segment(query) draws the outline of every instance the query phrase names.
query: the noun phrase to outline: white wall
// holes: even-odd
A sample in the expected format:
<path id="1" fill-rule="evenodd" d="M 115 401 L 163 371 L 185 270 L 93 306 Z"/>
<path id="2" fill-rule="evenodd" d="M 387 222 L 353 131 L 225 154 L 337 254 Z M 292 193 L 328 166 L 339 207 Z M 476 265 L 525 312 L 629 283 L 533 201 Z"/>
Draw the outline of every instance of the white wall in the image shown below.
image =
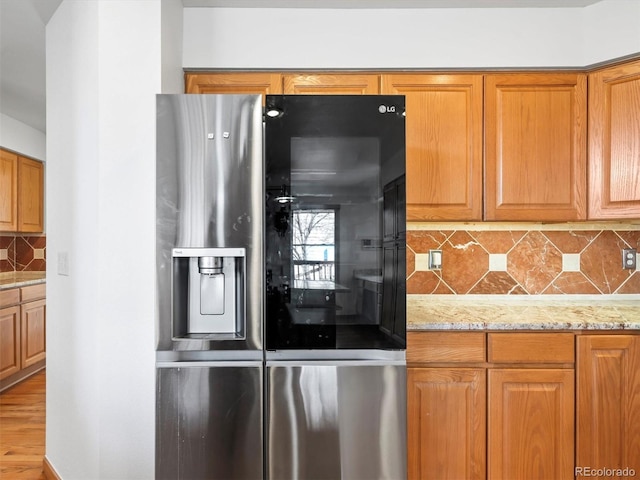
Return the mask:
<path id="1" fill-rule="evenodd" d="M 0 113 L 0 146 L 32 158 L 44 161 L 46 158 L 46 134 L 7 115 Z"/>
<path id="2" fill-rule="evenodd" d="M 183 29 L 183 11 L 182 0 L 162 0 L 161 7 L 161 22 L 162 33 L 161 44 L 162 66 L 162 92 L 167 93 L 184 93 L 184 75 L 182 69 Z"/>
<path id="3" fill-rule="evenodd" d="M 640 52 L 640 0 L 606 0 L 584 9 L 583 33 L 584 45 L 584 64 L 589 65 Z"/>
<path id="4" fill-rule="evenodd" d="M 163 8 L 173 9 L 180 0 L 64 0 L 47 27 L 47 130 L 48 186 L 47 349 L 47 405 L 46 456 L 63 479 L 150 479 L 154 477 L 155 432 L 155 255 L 155 93 L 160 93 L 163 75 L 161 39 L 161 19 Z M 181 76 L 179 55 L 167 53 L 163 58 L 169 66 L 164 71 L 169 85 Z M 70 271 L 68 276 L 58 275 L 57 257 L 66 251 L 69 255 Z M 168 36 L 179 43 L 183 25 L 168 21 Z"/>
<path id="5" fill-rule="evenodd" d="M 605 0 L 600 4 L 587 8 L 437 9 L 293 9 L 185 8 L 184 67 L 191 68 L 453 68 L 532 67 L 581 67 L 597 61 L 640 51 L 640 40 L 638 30 L 640 1 L 632 0 Z"/>
<path id="6" fill-rule="evenodd" d="M 98 100 L 95 89 L 99 83 L 98 62 L 94 54 L 98 47 L 98 2 L 77 3 L 66 1 L 59 8 L 47 27 L 47 118 L 48 130 L 47 153 L 47 228 L 48 234 L 47 257 L 47 402 L 46 455 L 63 479 L 97 478 L 100 434 L 99 409 L 101 395 L 99 361 L 101 342 L 99 335 L 100 318 L 98 294 L 101 283 L 99 266 L 94 256 L 98 246 L 98 161 Z M 68 251 L 70 258 L 70 276 L 58 276 L 56 266 L 57 254 Z"/>

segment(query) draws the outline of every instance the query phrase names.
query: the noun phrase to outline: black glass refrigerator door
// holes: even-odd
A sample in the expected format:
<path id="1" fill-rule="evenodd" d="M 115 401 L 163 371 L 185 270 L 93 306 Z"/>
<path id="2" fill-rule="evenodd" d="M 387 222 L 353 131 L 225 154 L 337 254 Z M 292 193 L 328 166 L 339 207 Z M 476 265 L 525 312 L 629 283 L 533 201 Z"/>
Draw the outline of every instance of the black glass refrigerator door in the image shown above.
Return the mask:
<path id="1" fill-rule="evenodd" d="M 404 96 L 301 96 L 267 95 L 265 122 L 266 220 L 266 344 L 268 350 L 316 349 L 405 349 L 405 208 L 404 197 L 405 153 Z"/>

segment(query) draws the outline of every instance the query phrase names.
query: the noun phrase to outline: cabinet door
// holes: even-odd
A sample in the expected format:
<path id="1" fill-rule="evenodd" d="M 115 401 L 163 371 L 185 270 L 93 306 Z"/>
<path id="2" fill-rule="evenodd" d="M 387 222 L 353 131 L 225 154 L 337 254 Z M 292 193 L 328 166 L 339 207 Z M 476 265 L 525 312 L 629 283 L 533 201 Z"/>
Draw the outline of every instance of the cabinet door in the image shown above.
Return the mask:
<path id="1" fill-rule="evenodd" d="M 282 78 L 280 74 L 267 72 L 253 72 L 249 73 L 187 73 L 185 76 L 185 92 L 199 94 L 262 94 L 264 104 L 264 96 L 268 94 L 278 94 L 282 93 Z"/>
<path id="2" fill-rule="evenodd" d="M 18 231 L 23 232 L 42 232 L 44 229 L 44 167 L 42 162 L 22 157 L 18 157 Z"/>
<path id="3" fill-rule="evenodd" d="M 46 300 L 40 300 L 22 304 L 21 309 L 21 348 L 22 368 L 25 368 L 42 360 L 45 358 L 45 342 Z"/>
<path id="4" fill-rule="evenodd" d="M 574 479 L 574 370 L 552 369 L 489 369 L 488 387 L 489 391 L 488 426 L 488 479 Z"/>
<path id="5" fill-rule="evenodd" d="M 581 467 L 621 469 L 630 468 L 640 473 L 640 335 L 584 335 L 577 338 L 577 444 L 576 467 Z"/>
<path id="6" fill-rule="evenodd" d="M 485 220 L 565 221 L 586 219 L 586 113 L 586 74 L 539 74 L 498 74 L 485 76 Z"/>
<path id="7" fill-rule="evenodd" d="M 608 68 L 589 74 L 589 219 L 640 218 L 640 129 L 640 60 L 628 64 Z"/>
<path id="8" fill-rule="evenodd" d="M 462 479 L 473 480 L 486 478 L 486 371 L 481 368 L 407 368 L 408 399 L 408 479 L 413 480 L 440 479 Z"/>
<path id="9" fill-rule="evenodd" d="M 16 231 L 17 227 L 17 180 L 18 176 L 17 171 L 17 155 L 5 150 L 0 149 L 0 231 Z"/>
<path id="10" fill-rule="evenodd" d="M 379 76 L 370 74 L 298 74 L 294 75 L 284 75 L 284 94 L 344 94 L 355 95 L 370 94 L 374 95 L 379 93 Z"/>
<path id="11" fill-rule="evenodd" d="M 20 371 L 20 306 L 14 306 L 0 309 L 0 380 Z"/>
<path id="12" fill-rule="evenodd" d="M 410 221 L 473 220 L 482 220 L 482 147 L 483 143 L 482 112 L 482 75 L 448 75 L 396 74 L 382 76 L 381 93 L 406 95 L 406 109 L 407 217 Z"/>

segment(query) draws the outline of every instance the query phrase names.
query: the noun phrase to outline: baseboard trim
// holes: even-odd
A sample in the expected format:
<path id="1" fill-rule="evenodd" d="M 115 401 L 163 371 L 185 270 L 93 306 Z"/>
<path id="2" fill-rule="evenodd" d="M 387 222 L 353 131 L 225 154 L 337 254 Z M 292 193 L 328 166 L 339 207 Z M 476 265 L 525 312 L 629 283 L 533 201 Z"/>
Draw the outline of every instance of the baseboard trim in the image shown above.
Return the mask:
<path id="1" fill-rule="evenodd" d="M 62 480 L 62 479 L 55 470 L 45 455 L 43 459 L 43 471 L 44 477 L 48 480 Z"/>

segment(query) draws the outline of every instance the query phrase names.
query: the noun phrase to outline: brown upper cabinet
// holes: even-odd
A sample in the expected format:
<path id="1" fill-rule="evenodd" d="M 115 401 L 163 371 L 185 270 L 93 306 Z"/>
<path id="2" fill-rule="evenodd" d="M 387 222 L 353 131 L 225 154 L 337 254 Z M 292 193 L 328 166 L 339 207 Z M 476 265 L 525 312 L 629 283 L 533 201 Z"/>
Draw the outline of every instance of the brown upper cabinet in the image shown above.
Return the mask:
<path id="1" fill-rule="evenodd" d="M 19 156 L 18 159 L 18 232 L 42 232 L 44 229 L 44 204 L 43 200 L 44 184 L 44 168 L 42 162 Z"/>
<path id="2" fill-rule="evenodd" d="M 400 94 L 406 96 L 407 221 L 542 221 L 559 222 L 592 219 L 640 219 L 640 116 L 640 60 L 605 68 L 588 74 L 589 90 L 587 99 L 587 74 L 578 72 L 446 73 L 278 72 L 190 72 L 185 75 L 186 93 L 323 94 Z M 0 226 L 11 208 L 0 202 Z"/>
<path id="3" fill-rule="evenodd" d="M 288 94 L 318 94 L 361 95 L 365 94 L 374 95 L 380 93 L 379 84 L 379 76 L 374 74 L 336 74 L 325 73 L 321 74 L 292 74 L 283 76 L 283 93 Z"/>
<path id="4" fill-rule="evenodd" d="M 622 65 L 605 68 L 589 74 L 589 219 L 611 219 L 640 218 L 640 60 Z"/>
<path id="5" fill-rule="evenodd" d="M 41 162 L 27 158 L 5 150 L 0 149 L 0 231 L 38 233 L 44 231 L 44 166 Z"/>
<path id="6" fill-rule="evenodd" d="M 538 221 L 572 221 L 586 219 L 586 187 L 587 81 L 586 74 L 570 73 L 515 73 L 485 75 L 485 220 Z"/>
<path id="7" fill-rule="evenodd" d="M 406 102 L 407 221 L 456 220 L 482 220 L 482 99 L 483 79 L 482 75 L 391 74 L 382 76 L 382 94 L 405 94 Z"/>
<path id="8" fill-rule="evenodd" d="M 5 150 L 0 149 L 0 231 L 16 231 L 18 222 L 17 213 L 18 162 L 16 154 Z"/>
<path id="9" fill-rule="evenodd" d="M 282 94 L 282 75 L 277 73 L 267 72 L 251 72 L 249 73 L 189 73 L 185 74 L 185 92 L 199 94 L 260 94 L 264 96 L 268 94 Z"/>

